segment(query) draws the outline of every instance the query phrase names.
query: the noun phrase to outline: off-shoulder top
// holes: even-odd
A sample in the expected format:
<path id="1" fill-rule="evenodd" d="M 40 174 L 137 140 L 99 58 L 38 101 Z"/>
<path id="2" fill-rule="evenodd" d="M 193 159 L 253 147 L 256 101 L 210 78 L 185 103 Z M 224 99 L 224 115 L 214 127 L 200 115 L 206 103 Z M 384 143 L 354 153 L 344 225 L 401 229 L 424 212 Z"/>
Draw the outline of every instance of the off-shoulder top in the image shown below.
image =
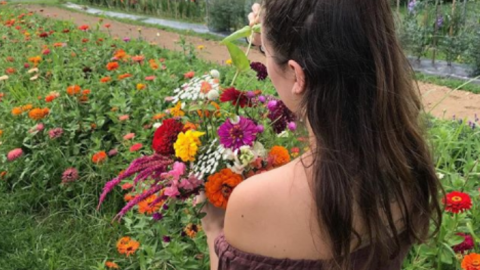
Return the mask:
<path id="1" fill-rule="evenodd" d="M 324 269 L 325 261 L 281 259 L 273 258 L 247 253 L 239 250 L 232 246 L 227 242 L 223 233 L 215 240 L 215 251 L 218 256 L 219 260 L 218 270 L 303 270 L 320 270 Z M 403 262 L 411 246 L 411 242 L 406 233 L 401 233 L 401 249 L 397 256 L 391 259 L 389 263 L 385 266 L 372 269 L 370 270 L 400 270 Z M 353 265 L 353 269 L 362 269 L 369 255 L 370 249 L 368 246 L 357 250 L 352 253 L 351 257 Z"/>

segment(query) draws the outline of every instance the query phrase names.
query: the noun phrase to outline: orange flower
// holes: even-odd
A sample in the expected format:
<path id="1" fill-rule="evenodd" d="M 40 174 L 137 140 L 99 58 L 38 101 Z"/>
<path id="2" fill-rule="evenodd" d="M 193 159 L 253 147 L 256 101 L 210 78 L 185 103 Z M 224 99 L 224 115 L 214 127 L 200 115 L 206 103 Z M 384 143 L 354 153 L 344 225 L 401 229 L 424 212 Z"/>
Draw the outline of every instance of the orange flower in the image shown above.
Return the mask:
<path id="1" fill-rule="evenodd" d="M 127 202 L 131 201 L 134 197 L 132 194 L 129 193 L 124 196 L 124 200 Z"/>
<path id="2" fill-rule="evenodd" d="M 210 104 L 216 108 L 215 112 L 214 113 L 215 117 L 220 117 L 221 115 L 220 110 L 220 106 L 215 102 L 210 102 Z M 197 114 L 201 117 L 199 118 L 203 118 L 205 114 L 205 117 L 208 118 L 211 116 L 210 111 L 206 110 L 205 110 L 202 112 L 201 110 L 197 110 Z"/>
<path id="3" fill-rule="evenodd" d="M 97 164 L 101 163 L 105 161 L 107 157 L 107 155 L 105 151 L 101 151 L 96 153 L 92 156 L 92 162 Z"/>
<path id="4" fill-rule="evenodd" d="M 91 92 L 92 91 L 88 89 L 84 89 L 82 92 L 82 95 L 89 95 Z"/>
<path id="5" fill-rule="evenodd" d="M 466 255 L 463 260 L 461 264 L 462 269 L 467 270 L 480 270 L 480 254 L 472 253 L 473 254 Z"/>
<path id="6" fill-rule="evenodd" d="M 33 107 L 33 105 L 32 104 L 28 104 L 23 106 L 21 107 L 23 108 L 21 108 L 23 112 L 30 111 Z"/>
<path id="7" fill-rule="evenodd" d="M 3 130 L 0 130 L 0 138 L 3 134 Z"/>
<path id="8" fill-rule="evenodd" d="M 146 88 L 146 85 L 144 84 L 139 83 L 139 85 L 138 83 L 136 87 L 137 89 L 138 90 L 142 90 Z"/>
<path id="9" fill-rule="evenodd" d="M 53 95 L 50 95 L 46 97 L 45 100 L 47 103 L 50 102 L 51 102 L 57 97 Z"/>
<path id="10" fill-rule="evenodd" d="M 118 62 L 111 62 L 107 64 L 106 67 L 109 71 L 112 71 L 118 69 L 119 65 Z"/>
<path id="11" fill-rule="evenodd" d="M 114 58 L 119 59 L 124 59 L 128 57 L 125 51 L 121 49 L 118 49 L 114 54 Z"/>
<path id="12" fill-rule="evenodd" d="M 159 67 L 159 65 L 154 61 L 156 60 L 152 59 L 150 60 L 149 61 L 150 67 L 154 70 L 158 69 Z"/>
<path id="13" fill-rule="evenodd" d="M 129 237 L 122 237 L 117 243 L 117 249 L 120 254 L 124 254 L 128 257 L 132 254 L 139 248 L 140 244 L 140 243 L 134 240 L 133 240 Z"/>
<path id="14" fill-rule="evenodd" d="M 154 120 L 159 120 L 165 117 L 167 115 L 164 113 L 160 113 L 155 115 L 151 118 Z"/>
<path id="15" fill-rule="evenodd" d="M 133 185 L 132 183 L 126 183 L 121 186 L 122 190 L 125 190 L 130 189 L 134 186 Z"/>
<path id="16" fill-rule="evenodd" d="M 35 108 L 30 111 L 28 115 L 32 120 L 37 120 L 37 121 L 42 119 L 47 115 L 49 111 L 44 110 L 46 109 Z"/>
<path id="17" fill-rule="evenodd" d="M 115 262 L 107 261 L 105 264 L 106 267 L 108 268 L 119 269 L 119 267 Z"/>
<path id="18" fill-rule="evenodd" d="M 64 45 L 64 43 L 58 42 L 59 43 L 54 43 L 54 45 L 52 45 L 56 48 L 65 46 Z"/>
<path id="19" fill-rule="evenodd" d="M 269 163 L 274 167 L 279 167 L 284 165 L 290 162 L 290 156 L 288 150 L 283 147 L 279 146 L 274 146 L 270 151 L 268 157 Z"/>
<path id="20" fill-rule="evenodd" d="M 207 94 L 211 89 L 212 91 L 212 86 L 209 82 L 205 81 L 203 81 L 201 85 L 201 92 L 205 94 Z"/>
<path id="21" fill-rule="evenodd" d="M 30 57 L 28 60 L 28 61 L 33 63 L 35 67 L 39 65 L 38 64 L 42 61 L 42 58 L 40 56 L 36 56 L 34 57 Z"/>
<path id="22" fill-rule="evenodd" d="M 235 187 L 243 181 L 242 176 L 234 173 L 228 168 L 224 169 L 217 173 L 208 177 L 208 181 L 205 185 L 205 192 L 207 197 L 212 204 L 217 207 L 221 208 L 226 209 L 229 197 Z"/>
<path id="23" fill-rule="evenodd" d="M 185 234 L 191 238 L 195 238 L 195 237 L 199 231 L 200 232 L 202 228 L 201 227 L 200 225 L 193 224 L 189 224 L 184 230 Z"/>
<path id="24" fill-rule="evenodd" d="M 195 130 L 197 129 L 197 125 L 193 124 L 195 123 L 188 122 L 184 125 L 183 132 L 185 132 L 189 130 Z"/>
<path id="25" fill-rule="evenodd" d="M 7 74 L 12 74 L 16 72 L 17 71 L 13 68 L 7 68 L 6 71 Z"/>
<path id="26" fill-rule="evenodd" d="M 149 215 L 153 214 L 153 213 L 158 211 L 162 205 L 163 205 L 164 201 L 159 202 L 154 205 L 150 205 L 157 199 L 157 195 L 153 195 L 142 201 L 138 204 L 139 208 L 139 213 L 141 214 L 145 214 L 145 213 Z"/>
<path id="27" fill-rule="evenodd" d="M 110 81 L 111 81 L 111 77 L 104 77 L 100 79 L 101 84 L 102 83 L 106 83 Z"/>
<path id="28" fill-rule="evenodd" d="M 86 31 L 90 28 L 89 27 L 88 25 L 82 25 L 78 27 L 79 30 Z"/>
<path id="29" fill-rule="evenodd" d="M 13 116 L 14 115 L 18 115 L 22 114 L 23 111 L 22 110 L 20 107 L 17 107 L 13 108 L 11 112 Z"/>
<path id="30" fill-rule="evenodd" d="M 124 74 L 122 74 L 118 76 L 119 81 L 120 80 L 124 80 L 123 79 L 131 77 L 132 75 L 128 73 Z"/>
<path id="31" fill-rule="evenodd" d="M 195 76 L 195 72 L 194 71 L 190 71 L 190 72 L 185 73 L 184 76 L 185 79 L 190 79 L 194 77 Z"/>
<path id="32" fill-rule="evenodd" d="M 143 62 L 145 58 L 145 57 L 141 55 L 139 55 L 131 57 L 132 61 L 134 62 L 141 63 L 139 64 L 143 63 Z"/>
<path id="33" fill-rule="evenodd" d="M 90 123 L 92 124 L 90 125 L 92 129 L 96 129 L 97 127 L 98 126 L 94 123 Z"/>
<path id="34" fill-rule="evenodd" d="M 0 179 L 4 179 L 6 177 L 7 173 L 6 171 L 2 171 L 0 174 Z"/>
<path id="35" fill-rule="evenodd" d="M 75 85 L 67 87 L 67 94 L 71 96 L 79 94 L 81 90 L 81 87 L 78 85 Z"/>

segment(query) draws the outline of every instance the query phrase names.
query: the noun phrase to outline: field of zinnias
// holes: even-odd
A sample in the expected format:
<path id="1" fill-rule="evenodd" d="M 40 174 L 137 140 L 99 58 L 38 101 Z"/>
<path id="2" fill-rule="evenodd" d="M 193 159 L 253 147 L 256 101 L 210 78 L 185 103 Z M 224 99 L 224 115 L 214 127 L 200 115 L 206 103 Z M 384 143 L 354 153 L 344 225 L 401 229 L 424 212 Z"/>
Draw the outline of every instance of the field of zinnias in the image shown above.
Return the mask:
<path id="1" fill-rule="evenodd" d="M 234 88 L 229 86 L 236 71 L 231 67 L 219 67 L 196 59 L 194 46 L 180 42 L 183 53 L 169 52 L 142 40 L 125 37 L 115 38 L 96 30 L 111 27 L 100 20 L 89 25 L 76 26 L 70 23 L 47 19 L 7 7 L 0 8 L 0 115 L 0 196 L 17 199 L 0 205 L 1 218 L 26 209 L 34 216 L 38 213 L 76 212 L 78 217 L 86 219 L 91 216 L 112 220 L 120 211 L 122 224 L 113 223 L 115 234 L 99 224 L 97 233 L 111 239 L 98 244 L 99 252 L 84 260 L 81 265 L 50 255 L 36 265 L 24 268 L 12 259 L 17 251 L 0 246 L 0 262 L 12 269 L 51 269 L 208 269 L 208 257 L 205 237 L 201 229 L 198 210 L 191 197 L 201 188 L 201 180 L 208 177 L 207 195 L 212 203 L 224 208 L 232 188 L 246 177 L 283 164 L 303 150 L 301 127 L 285 112 L 279 102 L 266 94 L 275 92 L 260 64 L 251 64 L 252 69 L 239 74 Z M 442 200 L 445 206 L 444 221 L 438 236 L 428 243 L 414 247 L 404 265 L 404 269 L 480 269 L 480 253 L 479 165 L 480 136 L 475 126 L 458 121 L 443 121 L 426 117 L 438 172 L 447 194 Z M 213 157 L 217 150 L 222 152 L 214 169 L 210 163 L 191 169 L 186 163 Z M 241 141 L 231 135 L 243 130 L 251 132 Z M 202 103 L 188 94 L 198 90 Z M 82 256 L 86 251 L 79 248 L 73 256 Z M 201 144 L 220 146 L 213 151 Z M 103 205 L 96 210 L 102 192 Z M 205 175 L 187 174 L 190 169 Z M 149 172 L 150 163 L 159 165 Z M 160 186 L 155 176 L 163 179 Z M 11 235 L 11 242 L 20 241 Z"/>

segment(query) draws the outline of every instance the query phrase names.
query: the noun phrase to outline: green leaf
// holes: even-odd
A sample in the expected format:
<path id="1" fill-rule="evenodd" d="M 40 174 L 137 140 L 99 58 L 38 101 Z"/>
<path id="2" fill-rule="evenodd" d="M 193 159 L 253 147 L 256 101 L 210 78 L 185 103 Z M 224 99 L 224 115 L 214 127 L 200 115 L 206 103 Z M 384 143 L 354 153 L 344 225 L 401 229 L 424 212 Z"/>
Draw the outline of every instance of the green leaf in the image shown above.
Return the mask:
<path id="1" fill-rule="evenodd" d="M 252 29 L 255 33 L 261 33 L 261 24 L 257 24 L 253 26 Z"/>
<path id="2" fill-rule="evenodd" d="M 442 248 L 440 254 L 440 259 L 442 263 L 448 264 L 452 264 L 453 262 L 453 260 L 449 251 L 444 248 Z"/>
<path id="3" fill-rule="evenodd" d="M 232 34 L 221 41 L 221 44 L 226 44 L 227 42 L 231 42 L 241 38 L 248 37 L 250 36 L 252 32 L 252 28 L 249 26 L 245 26 L 245 27 L 233 33 Z"/>
<path id="4" fill-rule="evenodd" d="M 238 71 L 243 72 L 249 69 L 250 65 L 249 61 L 246 55 L 245 54 L 239 47 L 234 44 L 230 42 L 226 42 L 225 45 L 226 45 L 228 49 L 234 65 L 236 67 Z"/>
<path id="5" fill-rule="evenodd" d="M 453 235 L 447 238 L 449 239 L 447 241 L 449 246 L 454 246 L 459 244 L 463 242 L 464 241 L 464 237 L 457 235 Z"/>

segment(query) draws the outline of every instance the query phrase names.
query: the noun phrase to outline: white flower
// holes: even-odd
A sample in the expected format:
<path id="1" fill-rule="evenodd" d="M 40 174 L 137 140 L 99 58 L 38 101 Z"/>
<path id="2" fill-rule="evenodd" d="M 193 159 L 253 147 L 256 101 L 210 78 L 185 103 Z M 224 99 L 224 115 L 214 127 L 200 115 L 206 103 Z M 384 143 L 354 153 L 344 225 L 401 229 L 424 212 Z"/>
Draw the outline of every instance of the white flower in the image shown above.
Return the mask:
<path id="1" fill-rule="evenodd" d="M 237 154 L 238 153 L 236 153 L 230 149 L 225 149 L 223 153 L 223 157 L 221 157 L 225 160 L 227 160 L 231 161 L 235 159 Z"/>
<path id="2" fill-rule="evenodd" d="M 33 68 L 27 71 L 28 74 L 29 72 L 29 74 L 34 72 L 38 72 L 39 71 L 38 68 Z"/>
<path id="3" fill-rule="evenodd" d="M 210 71 L 210 75 L 214 78 L 219 78 L 220 76 L 220 72 L 218 70 L 214 69 Z"/>
<path id="4" fill-rule="evenodd" d="M 0 76 L 0 81 L 3 81 L 8 79 L 10 77 L 6 75 L 2 75 L 4 76 Z"/>
<path id="5" fill-rule="evenodd" d="M 441 181 L 445 176 L 446 175 L 439 172 L 437 172 L 437 176 Z"/>
<path id="6" fill-rule="evenodd" d="M 209 100 L 214 101 L 218 99 L 219 97 L 219 92 L 216 90 L 212 90 L 208 92 L 207 97 Z"/>
<path id="7" fill-rule="evenodd" d="M 284 131 L 277 135 L 277 137 L 282 138 L 288 138 L 289 136 L 289 132 L 288 134 L 287 130 L 284 130 Z"/>
<path id="8" fill-rule="evenodd" d="M 195 100 L 199 99 L 204 100 L 207 98 L 207 94 L 202 90 L 202 86 L 205 82 L 211 85 L 212 89 L 208 92 L 215 91 L 219 92 L 220 88 L 219 84 L 215 82 L 213 78 L 208 75 L 204 75 L 206 76 L 192 78 L 189 82 L 184 84 L 179 88 L 178 88 L 173 91 L 175 95 L 172 98 L 172 103 L 176 103 L 181 100 Z"/>
<path id="9" fill-rule="evenodd" d="M 154 125 L 153 123 L 153 128 L 156 129 L 157 129 L 163 124 L 159 123 L 155 123 Z"/>
<path id="10" fill-rule="evenodd" d="M 240 117 L 237 115 L 234 116 L 230 118 L 230 122 L 234 125 L 238 124 L 240 121 Z"/>
<path id="11" fill-rule="evenodd" d="M 259 142 L 255 142 L 253 146 L 253 150 L 256 156 L 259 157 L 265 157 L 267 153 L 265 147 Z"/>
<path id="12" fill-rule="evenodd" d="M 256 156 L 254 152 L 250 146 L 243 146 L 241 147 L 240 148 L 240 153 L 239 158 L 241 165 L 246 166 L 248 165 L 255 160 Z"/>

